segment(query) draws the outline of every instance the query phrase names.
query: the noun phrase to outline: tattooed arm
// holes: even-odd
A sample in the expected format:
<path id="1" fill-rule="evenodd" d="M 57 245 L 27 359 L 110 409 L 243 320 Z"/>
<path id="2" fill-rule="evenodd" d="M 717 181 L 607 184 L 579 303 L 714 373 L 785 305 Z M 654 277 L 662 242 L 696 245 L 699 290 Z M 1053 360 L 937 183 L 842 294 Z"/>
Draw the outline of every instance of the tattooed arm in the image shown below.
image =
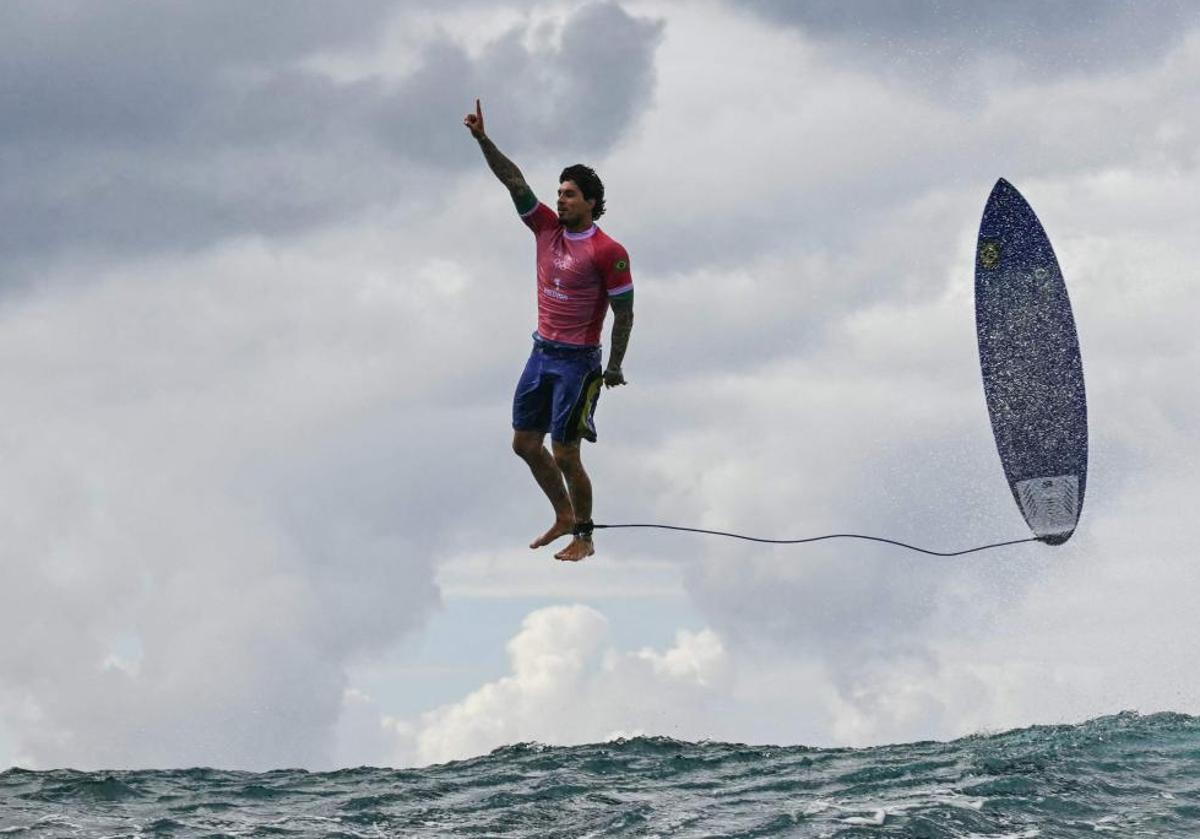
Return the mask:
<path id="1" fill-rule="evenodd" d="M 621 368 L 622 363 L 628 344 L 634 321 L 633 304 L 633 291 L 610 298 L 610 303 L 614 316 L 610 342 L 611 348 L 604 376 L 605 387 L 611 387 L 626 384 Z"/>
<path id="2" fill-rule="evenodd" d="M 476 113 L 466 115 L 463 122 L 478 142 L 489 167 L 509 191 L 519 210 L 524 210 L 532 207 L 534 196 L 519 168 L 500 151 L 485 133 L 484 124 L 480 100 L 476 99 Z"/>

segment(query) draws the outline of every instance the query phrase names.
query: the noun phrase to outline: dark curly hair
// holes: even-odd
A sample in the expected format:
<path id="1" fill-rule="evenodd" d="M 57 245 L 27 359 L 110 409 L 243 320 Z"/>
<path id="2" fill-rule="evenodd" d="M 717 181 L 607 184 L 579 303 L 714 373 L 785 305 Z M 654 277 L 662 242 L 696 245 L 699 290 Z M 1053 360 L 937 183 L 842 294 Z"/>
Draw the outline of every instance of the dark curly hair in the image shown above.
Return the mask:
<path id="1" fill-rule="evenodd" d="M 592 214 L 593 220 L 601 217 L 605 210 L 604 186 L 600 178 L 593 169 L 583 164 L 575 164 L 564 169 L 560 175 L 559 182 L 572 181 L 578 186 L 585 200 L 594 200 L 595 202 Z"/>

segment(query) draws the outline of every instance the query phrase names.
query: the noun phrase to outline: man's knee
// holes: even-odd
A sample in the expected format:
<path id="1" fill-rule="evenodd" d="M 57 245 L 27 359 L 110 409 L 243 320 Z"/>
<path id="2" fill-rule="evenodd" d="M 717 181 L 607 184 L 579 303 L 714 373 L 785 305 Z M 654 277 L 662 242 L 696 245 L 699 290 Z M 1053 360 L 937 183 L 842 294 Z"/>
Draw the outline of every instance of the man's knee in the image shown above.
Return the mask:
<path id="1" fill-rule="evenodd" d="M 513 436 L 512 447 L 515 454 L 527 461 L 536 457 L 543 447 L 544 435 L 538 432 L 516 431 Z"/>

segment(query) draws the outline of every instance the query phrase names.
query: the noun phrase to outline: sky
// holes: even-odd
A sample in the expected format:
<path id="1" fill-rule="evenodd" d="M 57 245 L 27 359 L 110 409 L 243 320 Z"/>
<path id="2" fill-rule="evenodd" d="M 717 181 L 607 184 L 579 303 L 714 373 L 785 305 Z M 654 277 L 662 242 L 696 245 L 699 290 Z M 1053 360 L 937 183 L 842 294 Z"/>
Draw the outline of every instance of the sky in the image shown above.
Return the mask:
<path id="1" fill-rule="evenodd" d="M 0 766 L 98 768 L 419 766 L 477 755 L 514 742 L 577 744 L 639 734 L 752 743 L 867 746 L 1081 720 L 1123 710 L 1199 713 L 1195 467 L 1200 460 L 1194 249 L 1200 199 L 1200 8 L 1183 0 L 1012 1 L 548 0 L 322 3 L 50 0 L 0 7 L 0 543 Z M 855 541 L 780 548 L 658 531 L 598 531 L 596 556 L 572 566 L 525 546 L 550 523 L 552 511 L 511 449 L 510 400 L 535 328 L 533 241 L 461 122 L 480 97 L 489 134 L 546 199 L 564 165 L 589 162 L 608 187 L 603 228 L 630 251 L 637 314 L 622 387 L 602 394 L 598 442 L 584 448 L 600 522 L 664 522 L 783 538 L 858 531 L 948 551 L 1027 535 L 999 467 L 979 380 L 972 302 L 974 242 L 984 201 L 999 176 L 1012 181 L 1036 209 L 1055 247 L 1075 307 L 1088 390 L 1091 451 L 1087 499 L 1077 534 L 1063 547 L 1024 545 L 948 561 Z"/>

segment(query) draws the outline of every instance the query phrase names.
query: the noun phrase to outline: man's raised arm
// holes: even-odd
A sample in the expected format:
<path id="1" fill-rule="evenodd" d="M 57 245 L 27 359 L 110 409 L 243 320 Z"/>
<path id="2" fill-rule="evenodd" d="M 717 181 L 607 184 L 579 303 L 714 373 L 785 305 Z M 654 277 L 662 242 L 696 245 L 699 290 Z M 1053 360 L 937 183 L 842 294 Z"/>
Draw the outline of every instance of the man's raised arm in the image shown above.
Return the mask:
<path id="1" fill-rule="evenodd" d="M 476 139 L 489 166 L 493 172 L 509 191 L 519 210 L 523 211 L 532 208 L 534 201 L 534 196 L 519 168 L 498 150 L 494 143 L 488 138 L 485 132 L 480 100 L 476 99 L 476 113 L 467 114 L 464 120 L 464 124 Z"/>

